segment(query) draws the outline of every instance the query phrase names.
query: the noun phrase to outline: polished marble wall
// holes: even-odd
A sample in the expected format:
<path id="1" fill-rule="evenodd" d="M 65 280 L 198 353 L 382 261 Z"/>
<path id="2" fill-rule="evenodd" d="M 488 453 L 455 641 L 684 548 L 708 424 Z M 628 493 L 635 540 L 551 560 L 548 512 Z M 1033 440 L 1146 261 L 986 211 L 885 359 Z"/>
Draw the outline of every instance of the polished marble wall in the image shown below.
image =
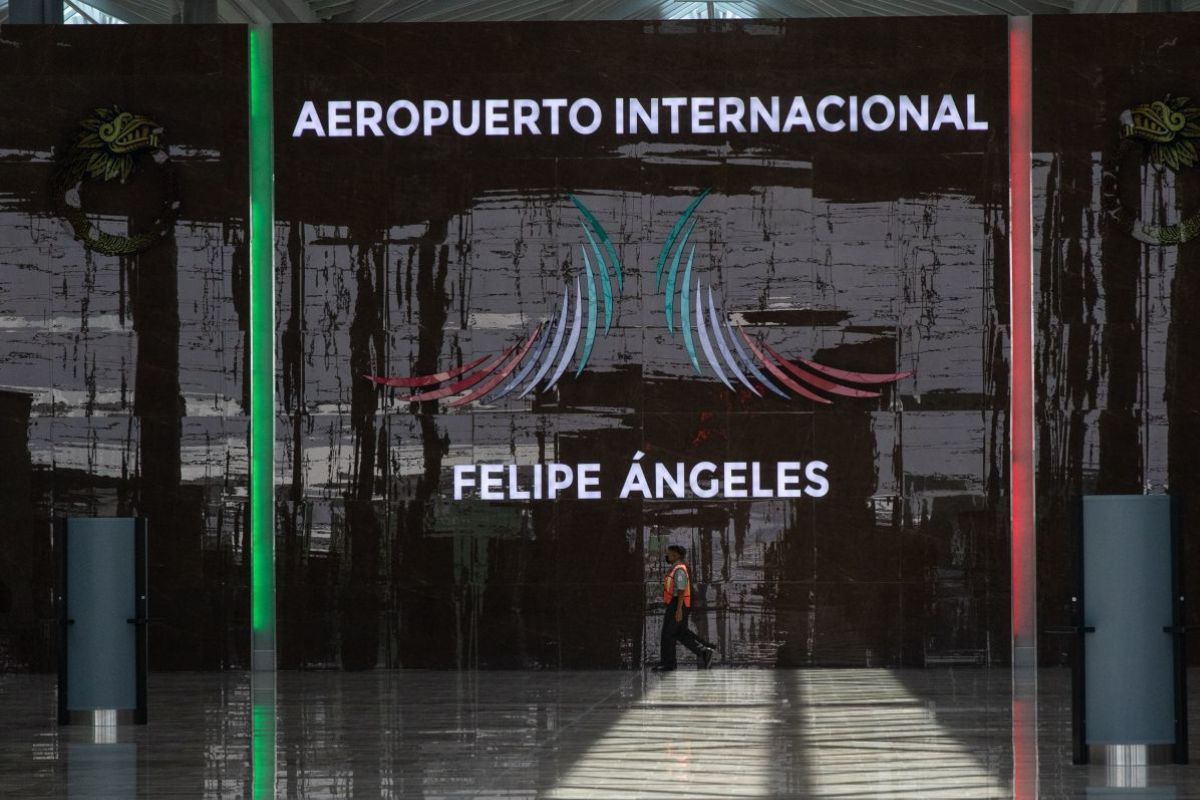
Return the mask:
<path id="1" fill-rule="evenodd" d="M 1037 445 L 1037 506 L 1039 627 L 1068 624 L 1073 556 L 1070 513 L 1072 498 L 1084 493 L 1175 493 L 1183 496 L 1184 552 L 1188 588 L 1200 583 L 1200 553 L 1190 523 L 1200 511 L 1195 451 L 1200 431 L 1196 301 L 1200 294 L 1197 242 L 1157 245 L 1133 237 L 1135 219 L 1161 227 L 1185 220 L 1200 211 L 1200 171 L 1194 167 L 1156 168 L 1151 163 L 1151 142 L 1123 137 L 1121 115 L 1138 105 L 1173 97 L 1196 96 L 1192 54 L 1200 41 L 1200 22 L 1191 15 L 1135 15 L 1131 16 L 1036 17 L 1034 27 L 1034 176 Z M 1045 664 L 1067 663 L 1069 639 L 1043 635 L 1039 648 Z"/>
<path id="2" fill-rule="evenodd" d="M 280 664 L 286 667 L 634 667 L 657 658 L 658 590 L 667 543 L 687 545 L 699 590 L 694 624 L 732 664 L 879 666 L 1006 662 L 1008 649 L 1006 33 L 1002 19 L 460 26 L 276 26 L 277 557 Z M 8 471 L 0 489 L 9 513 L 0 554 L 0 669 L 47 669 L 53 665 L 51 517 L 56 514 L 141 514 L 151 518 L 152 668 L 220 669 L 245 664 L 248 587 L 246 548 L 246 60 L 244 28 L 6 29 L 4 105 L 25 110 L 0 129 L 0 451 Z M 614 136 L 525 139 L 293 139 L 290 126 L 303 99 L 424 97 L 621 96 L 955 93 L 975 92 L 987 132 Z M 598 335 L 587 370 L 523 397 L 453 409 L 446 400 L 417 403 L 362 376 L 429 374 L 503 351 L 552 314 L 560 291 L 586 275 L 580 248 L 588 242 L 570 194 L 586 205 L 609 234 L 625 270 L 608 335 Z M 613 496 L 637 450 L 659 461 L 828 461 L 829 495 L 799 498 L 488 502 L 451 496 L 452 467 L 472 463 L 598 462 Z M 654 265 L 673 225 L 705 188 L 694 218 L 695 280 L 713 289 L 721 319 L 786 355 L 845 370 L 910 374 L 870 398 L 761 397 L 692 367 L 680 334 L 669 330 Z M 177 184 L 146 168 L 130 187 L 85 188 L 84 203 L 102 229 L 138 231 L 156 212 L 138 180 L 178 192 L 182 207 L 168 237 L 136 256 L 100 256 L 75 241 L 50 188 L 56 150 L 91 108 L 114 103 L 161 123 Z"/>
<path id="3" fill-rule="evenodd" d="M 663 550 L 670 541 L 686 545 L 703 595 L 694 623 L 736 664 L 885 666 L 1006 662 L 1008 651 L 1007 33 L 1003 18 L 719 23 L 276 26 L 278 643 L 284 667 L 630 668 L 656 659 Z M 594 97 L 606 108 L 616 96 L 956 93 L 975 92 L 987 132 L 631 136 L 352 138 L 292 137 L 303 100 L 483 97 Z M 582 200 L 610 235 L 626 273 L 608 336 L 598 336 L 587 370 L 546 391 L 453 409 L 445 400 L 409 403 L 406 390 L 376 386 L 365 375 L 405 377 L 453 369 L 513 346 L 552 314 L 563 287 L 586 275 L 579 248 L 588 244 L 570 194 Z M 828 406 L 728 390 L 707 370 L 697 375 L 678 334 L 670 334 L 654 270 L 659 252 L 680 214 L 705 189 L 712 190 L 695 211 L 695 274 L 722 301 L 722 315 L 781 352 L 849 370 L 912 374 L 873 398 L 841 398 Z M 637 450 L 662 461 L 828 461 L 831 490 L 824 498 L 510 501 L 453 500 L 452 468 L 471 463 L 599 462 L 612 496 Z"/>
<path id="4" fill-rule="evenodd" d="M 0 51 L 0 265 L 0 501 L 0 671 L 54 668 L 54 568 L 49 522 L 54 515 L 142 515 L 149 518 L 152 668 L 220 669 L 246 664 L 248 607 L 245 549 L 247 386 L 244 379 L 247 312 L 244 214 L 247 202 L 246 32 L 237 26 L 123 27 L 6 26 Z M 165 236 L 137 255 L 111 256 L 85 249 L 64 218 L 62 191 L 54 186 L 55 163 L 83 118 L 113 104 L 161 125 L 167 165 L 140 158 L 128 183 L 86 181 L 81 205 L 95 225 L 114 236 L 148 230 L 173 194 L 181 205 Z"/>

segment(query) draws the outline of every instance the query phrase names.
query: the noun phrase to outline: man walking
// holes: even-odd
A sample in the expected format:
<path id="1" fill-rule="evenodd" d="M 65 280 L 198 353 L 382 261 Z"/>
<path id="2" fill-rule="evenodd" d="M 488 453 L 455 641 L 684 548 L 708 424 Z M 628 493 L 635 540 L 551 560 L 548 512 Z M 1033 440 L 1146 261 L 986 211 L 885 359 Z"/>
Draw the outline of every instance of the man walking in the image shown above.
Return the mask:
<path id="1" fill-rule="evenodd" d="M 663 599 L 665 606 L 661 639 L 660 662 L 651 669 L 655 671 L 671 671 L 676 669 L 676 641 L 681 643 L 700 658 L 702 668 L 708 668 L 716 649 L 710 644 L 702 641 L 687 627 L 691 604 L 691 584 L 689 571 L 684 561 L 686 550 L 679 545 L 668 545 L 666 559 L 670 567 L 664 580 Z"/>

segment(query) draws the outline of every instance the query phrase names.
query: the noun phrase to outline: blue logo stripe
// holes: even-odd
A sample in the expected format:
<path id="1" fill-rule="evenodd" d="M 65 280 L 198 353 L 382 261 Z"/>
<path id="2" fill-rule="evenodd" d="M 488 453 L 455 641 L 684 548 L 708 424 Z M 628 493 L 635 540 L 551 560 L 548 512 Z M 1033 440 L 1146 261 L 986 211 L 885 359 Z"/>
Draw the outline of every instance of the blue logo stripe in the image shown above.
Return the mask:
<path id="1" fill-rule="evenodd" d="M 545 325 L 539 334 L 538 341 L 533 353 L 526 358 L 523 365 L 516 375 L 512 378 L 501 388 L 495 391 L 482 401 L 486 404 L 496 402 L 512 392 L 528 375 L 534 368 L 551 337 L 550 330 L 554 323 L 552 318 Z"/>
<path id="2" fill-rule="evenodd" d="M 731 323 L 727 320 L 725 326 L 730 339 L 733 343 L 738 355 L 754 377 L 769 390 L 779 396 L 791 400 L 790 396 L 781 390 L 763 374 L 743 347 L 737 335 L 733 331 Z"/>
<path id="3" fill-rule="evenodd" d="M 566 346 L 563 350 L 558 367 L 550 380 L 546 383 L 545 388 L 550 389 L 557 383 L 566 369 L 573 355 L 580 336 L 582 317 L 581 308 L 582 302 L 580 282 L 577 277 L 575 291 L 575 308 L 571 333 Z"/>
<path id="4" fill-rule="evenodd" d="M 567 318 L 569 303 L 569 289 L 565 286 L 559 318 L 555 329 L 555 333 L 551 348 L 538 371 L 522 393 L 517 398 L 522 398 L 532 391 L 550 368 L 561 345 Z"/>
<path id="5" fill-rule="evenodd" d="M 721 355 L 734 376 L 753 393 L 757 396 L 761 396 L 758 390 L 747 380 L 734 359 L 722 333 L 713 299 L 712 287 L 708 286 L 708 304 L 710 324 L 712 329 L 713 336 L 717 341 Z"/>
<path id="6" fill-rule="evenodd" d="M 695 307 L 698 333 L 706 358 L 712 367 L 719 380 L 729 389 L 734 390 L 718 363 L 707 332 L 702 302 L 702 295 L 700 283 L 698 281 L 695 296 L 696 303 Z"/>

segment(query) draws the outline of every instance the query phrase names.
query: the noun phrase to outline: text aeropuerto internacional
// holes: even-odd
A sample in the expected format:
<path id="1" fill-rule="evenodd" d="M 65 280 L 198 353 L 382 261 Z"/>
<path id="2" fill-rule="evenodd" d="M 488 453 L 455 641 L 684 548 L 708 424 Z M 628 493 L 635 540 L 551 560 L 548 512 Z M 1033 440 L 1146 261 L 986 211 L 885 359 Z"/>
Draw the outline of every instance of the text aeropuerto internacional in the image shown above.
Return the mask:
<path id="1" fill-rule="evenodd" d="M 980 118 L 975 93 L 959 95 L 908 94 L 756 96 L 622 97 L 603 103 L 591 98 L 396 99 L 388 101 L 365 99 L 305 100 L 293 125 L 293 137 L 345 138 L 424 137 L 443 135 L 499 137 L 528 136 L 592 135 L 605 129 L 619 135 L 704 135 L 814 133 L 988 131 L 988 121 Z"/>

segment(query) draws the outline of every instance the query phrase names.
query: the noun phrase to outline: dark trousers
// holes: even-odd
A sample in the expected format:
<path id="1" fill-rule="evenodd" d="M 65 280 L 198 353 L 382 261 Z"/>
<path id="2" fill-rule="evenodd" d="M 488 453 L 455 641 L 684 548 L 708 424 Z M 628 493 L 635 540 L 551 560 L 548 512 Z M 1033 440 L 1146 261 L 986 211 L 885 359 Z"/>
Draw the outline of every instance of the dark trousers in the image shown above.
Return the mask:
<path id="1" fill-rule="evenodd" d="M 681 598 L 675 597 L 665 608 L 664 613 L 661 640 L 660 663 L 664 666 L 672 667 L 676 665 L 676 642 L 681 643 L 694 654 L 699 655 L 703 648 L 712 646 L 701 640 L 688 627 L 690 609 L 684 607 L 681 621 L 676 622 L 675 616 L 676 608 Z"/>

